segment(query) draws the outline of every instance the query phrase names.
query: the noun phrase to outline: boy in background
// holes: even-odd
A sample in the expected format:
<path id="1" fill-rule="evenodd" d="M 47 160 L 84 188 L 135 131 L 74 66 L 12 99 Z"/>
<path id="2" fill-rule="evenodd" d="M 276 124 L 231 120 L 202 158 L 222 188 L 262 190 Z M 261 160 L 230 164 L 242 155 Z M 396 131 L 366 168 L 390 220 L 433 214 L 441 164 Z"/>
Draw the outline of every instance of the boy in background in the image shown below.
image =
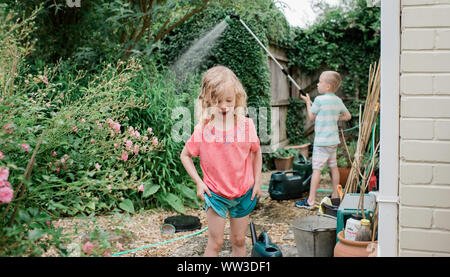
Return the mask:
<path id="1" fill-rule="evenodd" d="M 306 96 L 300 95 L 302 99 L 306 102 L 308 116 L 309 120 L 313 121 L 315 125 L 314 129 L 315 135 L 313 146 L 312 165 L 313 171 L 310 188 L 309 197 L 300 201 L 296 201 L 296 206 L 300 208 L 314 209 L 317 188 L 320 181 L 322 170 L 326 162 L 330 169 L 333 188 L 332 198 L 337 198 L 338 194 L 337 187 L 339 183 L 339 172 L 337 166 L 336 152 L 337 146 L 340 142 L 337 123 L 340 120 L 351 120 L 351 115 L 339 97 L 335 95 L 341 84 L 341 79 L 340 74 L 334 71 L 325 71 L 320 75 L 319 82 L 317 85 L 318 91 L 321 95 L 317 96 L 312 104 L 308 93 Z"/>

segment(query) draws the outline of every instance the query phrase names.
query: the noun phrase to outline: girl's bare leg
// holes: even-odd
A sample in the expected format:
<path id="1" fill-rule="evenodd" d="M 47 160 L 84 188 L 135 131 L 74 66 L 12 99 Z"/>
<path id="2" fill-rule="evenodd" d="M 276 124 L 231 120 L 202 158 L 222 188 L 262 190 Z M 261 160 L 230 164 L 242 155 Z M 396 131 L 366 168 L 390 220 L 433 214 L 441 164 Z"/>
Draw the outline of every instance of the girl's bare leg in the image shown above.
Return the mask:
<path id="1" fill-rule="evenodd" d="M 247 257 L 246 246 L 246 232 L 249 225 L 249 215 L 239 218 L 230 218 L 230 236 L 232 247 L 232 257 Z"/>
<path id="2" fill-rule="evenodd" d="M 225 224 L 226 220 L 218 215 L 212 207 L 207 210 L 208 234 L 208 242 L 204 254 L 205 257 L 218 257 L 219 252 L 222 248 L 224 239 L 224 232 Z"/>

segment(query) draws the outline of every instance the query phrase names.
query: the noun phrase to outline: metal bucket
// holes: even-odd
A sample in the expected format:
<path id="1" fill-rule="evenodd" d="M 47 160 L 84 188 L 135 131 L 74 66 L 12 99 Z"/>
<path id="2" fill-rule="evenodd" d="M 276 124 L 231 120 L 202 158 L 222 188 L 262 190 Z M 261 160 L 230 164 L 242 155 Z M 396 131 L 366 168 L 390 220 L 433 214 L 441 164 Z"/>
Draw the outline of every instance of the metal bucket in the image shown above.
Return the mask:
<path id="1" fill-rule="evenodd" d="M 299 257 L 333 257 L 334 248 L 336 243 L 336 228 L 337 226 L 336 219 L 331 217 L 314 215 L 315 216 L 299 216 L 292 221 L 292 225 L 294 232 L 294 236 Z"/>

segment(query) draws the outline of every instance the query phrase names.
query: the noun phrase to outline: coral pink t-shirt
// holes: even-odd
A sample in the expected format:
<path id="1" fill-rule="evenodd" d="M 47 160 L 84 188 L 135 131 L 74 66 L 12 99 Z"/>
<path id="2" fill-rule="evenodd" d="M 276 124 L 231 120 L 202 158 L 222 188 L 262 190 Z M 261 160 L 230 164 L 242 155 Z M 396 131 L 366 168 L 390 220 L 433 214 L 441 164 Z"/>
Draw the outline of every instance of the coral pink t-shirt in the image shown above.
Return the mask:
<path id="1" fill-rule="evenodd" d="M 251 152 L 255 152 L 259 150 L 260 144 L 253 121 L 249 118 L 245 118 L 244 120 L 235 125 L 233 130 L 222 131 L 218 130 L 209 122 L 202 128 L 201 124 L 195 126 L 194 132 L 190 138 L 186 143 L 186 148 L 193 157 L 200 156 L 200 163 L 203 173 L 203 181 L 211 191 L 228 199 L 233 199 L 244 195 L 254 184 L 254 176 Z"/>

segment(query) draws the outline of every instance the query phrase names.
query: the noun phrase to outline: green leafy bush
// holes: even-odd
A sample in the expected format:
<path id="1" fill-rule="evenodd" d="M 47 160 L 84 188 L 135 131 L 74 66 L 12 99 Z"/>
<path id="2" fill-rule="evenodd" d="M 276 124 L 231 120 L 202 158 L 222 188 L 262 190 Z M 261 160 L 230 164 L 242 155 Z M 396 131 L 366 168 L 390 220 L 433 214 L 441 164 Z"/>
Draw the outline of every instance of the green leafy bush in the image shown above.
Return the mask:
<path id="1" fill-rule="evenodd" d="M 292 48 L 286 52 L 291 65 L 296 65 L 307 72 L 311 72 L 320 69 L 323 65 L 341 73 L 346 76 L 342 82 L 342 90 L 347 98 L 363 99 L 366 95 L 368 79 L 369 65 L 380 58 L 380 7 L 368 7 L 365 0 L 358 0 L 353 8 L 346 10 L 340 7 L 331 8 L 324 13 L 320 21 L 306 29 L 294 28 L 293 35 L 289 44 Z"/>
<path id="2" fill-rule="evenodd" d="M 294 149 L 286 148 L 280 147 L 282 148 L 278 148 L 275 152 L 269 154 L 271 158 L 284 158 L 293 157 L 298 154 L 298 150 Z"/>
<path id="3" fill-rule="evenodd" d="M 289 98 L 289 103 L 286 120 L 286 135 L 289 140 L 290 144 L 299 145 L 309 142 L 311 140 L 305 137 L 304 127 L 306 116 L 305 118 L 304 110 L 305 104 L 303 100 L 293 98 Z"/>

